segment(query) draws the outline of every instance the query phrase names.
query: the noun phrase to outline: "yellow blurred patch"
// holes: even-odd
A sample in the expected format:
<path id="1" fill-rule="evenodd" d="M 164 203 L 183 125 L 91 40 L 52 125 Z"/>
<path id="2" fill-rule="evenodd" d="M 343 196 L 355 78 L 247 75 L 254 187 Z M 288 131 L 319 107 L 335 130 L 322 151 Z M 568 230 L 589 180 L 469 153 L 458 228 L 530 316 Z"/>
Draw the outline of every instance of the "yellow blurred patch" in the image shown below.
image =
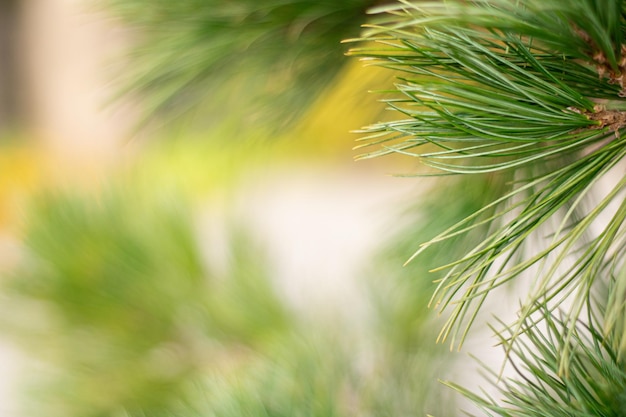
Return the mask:
<path id="1" fill-rule="evenodd" d="M 7 146 L 0 148 L 0 232 L 13 231 L 17 224 L 24 201 L 40 184 L 42 177 L 42 159 L 39 153 L 31 147 L 23 146 Z"/>

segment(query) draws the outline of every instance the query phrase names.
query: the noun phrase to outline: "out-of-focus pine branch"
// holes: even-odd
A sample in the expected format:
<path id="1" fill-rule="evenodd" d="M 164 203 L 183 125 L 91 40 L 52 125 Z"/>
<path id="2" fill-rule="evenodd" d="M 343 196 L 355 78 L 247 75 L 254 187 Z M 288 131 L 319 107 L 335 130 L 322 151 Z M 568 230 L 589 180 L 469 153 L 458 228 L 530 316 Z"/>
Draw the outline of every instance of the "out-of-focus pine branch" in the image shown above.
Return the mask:
<path id="1" fill-rule="evenodd" d="M 344 65 L 342 39 L 356 35 L 365 15 L 365 10 L 375 2 L 368 0 L 315 1 L 311 0 L 231 1 L 206 0 L 155 1 L 149 0 L 102 0 L 103 6 L 130 28 L 135 43 L 123 75 L 126 80 L 120 95 L 136 95 L 145 107 L 147 119 L 171 120 L 175 116 L 192 114 L 197 125 L 214 126 L 225 119 L 236 120 L 239 125 L 275 130 L 287 126 L 297 119 L 334 78 Z"/>

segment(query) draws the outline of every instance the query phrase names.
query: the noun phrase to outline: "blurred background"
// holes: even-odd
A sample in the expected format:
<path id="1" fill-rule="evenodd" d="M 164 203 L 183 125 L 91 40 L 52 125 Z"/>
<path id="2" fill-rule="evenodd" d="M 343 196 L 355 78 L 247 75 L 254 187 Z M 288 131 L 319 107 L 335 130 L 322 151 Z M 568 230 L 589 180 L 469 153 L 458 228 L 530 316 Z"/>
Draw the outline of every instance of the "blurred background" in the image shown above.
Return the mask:
<path id="1" fill-rule="evenodd" d="M 440 262 L 436 253 L 425 263 L 402 266 L 419 244 L 471 208 L 463 206 L 436 221 L 422 222 L 423 201 L 433 185 L 430 181 L 391 176 L 417 172 L 412 159 L 392 156 L 354 163 L 356 134 L 349 131 L 386 118 L 383 106 L 369 90 L 385 90 L 394 75 L 343 56 L 348 47 L 339 41 L 357 37 L 372 1 L 257 1 L 163 0 L 5 0 L 0 3 L 0 265 L 1 277 L 0 416 L 282 416 L 447 415 L 454 406 L 436 380 L 454 375 L 453 357 L 434 343 L 439 326 L 427 311 L 433 277 L 425 272 Z M 428 206 L 436 214 L 447 208 Z"/>

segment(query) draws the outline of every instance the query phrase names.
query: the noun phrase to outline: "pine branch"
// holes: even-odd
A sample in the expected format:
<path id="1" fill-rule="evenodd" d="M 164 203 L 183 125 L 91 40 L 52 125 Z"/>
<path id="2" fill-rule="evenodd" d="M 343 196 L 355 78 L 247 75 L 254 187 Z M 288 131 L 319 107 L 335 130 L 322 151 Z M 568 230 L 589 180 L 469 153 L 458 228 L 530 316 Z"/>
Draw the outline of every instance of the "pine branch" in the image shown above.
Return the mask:
<path id="1" fill-rule="evenodd" d="M 223 1 L 191 0 L 100 0 L 105 8 L 133 31 L 135 44 L 123 73 L 124 82 L 119 96 L 136 95 L 146 112 L 146 121 L 171 120 L 184 116 L 203 115 L 194 121 L 205 126 L 213 126 L 224 119 L 237 120 L 238 125 L 277 129 L 287 126 L 298 118 L 339 72 L 343 65 L 341 39 L 354 35 L 371 0 L 316 1 L 310 0 L 275 0 L 259 2 L 252 0 Z"/>
<path id="2" fill-rule="evenodd" d="M 475 403 L 489 415 L 495 414 L 504 417 L 561 417 L 622 416 L 626 405 L 626 374 L 620 351 L 615 348 L 621 332 L 605 335 L 602 331 L 602 320 L 591 313 L 586 321 L 578 321 L 572 330 L 567 319 L 555 317 L 551 312 L 543 310 L 540 320 L 546 327 L 539 330 L 539 321 L 529 321 L 525 327 L 523 339 L 512 345 L 509 340 L 516 330 L 508 328 L 506 333 L 499 333 L 501 341 L 510 354 L 508 361 L 516 373 L 513 377 L 502 380 L 485 366 L 486 373 L 490 375 L 491 383 L 501 396 L 501 400 L 471 392 L 453 383 L 445 383 L 460 392 Z M 560 370 L 561 354 L 565 351 L 572 351 L 566 373 Z M 573 333 L 569 339 L 562 336 L 567 332 Z"/>
<path id="3" fill-rule="evenodd" d="M 359 149 L 375 148 L 361 157 L 368 158 L 397 152 L 415 157 L 435 171 L 445 174 L 488 174 L 501 177 L 507 186 L 482 208 L 421 246 L 414 258 L 429 248 L 488 224 L 488 230 L 480 243 L 438 269 L 447 271 L 431 303 L 442 310 L 451 309 L 450 317 L 439 338 L 453 343 L 461 345 L 482 303 L 493 288 L 534 273 L 536 282 L 521 309 L 512 338 L 522 330 L 538 306 L 553 311 L 571 301 L 566 320 L 573 326 L 600 275 L 620 265 L 619 256 L 626 249 L 623 228 L 626 205 L 620 201 L 626 182 L 622 179 L 598 201 L 595 194 L 599 182 L 626 156 L 624 84 L 621 75 L 626 68 L 623 55 L 624 7 L 621 1 L 578 0 L 566 3 L 554 0 L 534 1 L 481 0 L 413 3 L 405 1 L 375 10 L 378 20 L 367 26 L 363 40 L 373 41 L 375 45 L 351 50 L 351 54 L 400 73 L 395 90 L 396 97 L 386 102 L 405 118 L 368 127 Z M 611 219 L 597 230 L 606 215 Z"/>

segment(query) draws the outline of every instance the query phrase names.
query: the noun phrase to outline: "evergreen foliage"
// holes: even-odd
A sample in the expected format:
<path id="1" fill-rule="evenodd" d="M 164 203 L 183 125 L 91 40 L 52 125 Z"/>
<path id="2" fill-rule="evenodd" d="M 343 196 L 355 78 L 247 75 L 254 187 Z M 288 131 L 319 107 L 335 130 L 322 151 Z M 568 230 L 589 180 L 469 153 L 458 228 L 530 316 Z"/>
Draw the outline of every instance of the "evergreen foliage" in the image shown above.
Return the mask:
<path id="1" fill-rule="evenodd" d="M 481 396 L 470 392 L 455 384 L 449 384 L 470 398 L 488 414 L 506 417 L 557 416 L 566 417 L 589 417 L 593 416 L 616 417 L 624 416 L 626 411 L 626 367 L 618 346 L 623 338 L 622 332 L 614 332 L 608 335 L 601 333 L 602 323 L 595 317 L 590 317 L 589 323 L 577 322 L 573 330 L 566 321 L 546 311 L 543 320 L 546 328 L 539 331 L 536 322 L 526 322 L 524 330 L 528 337 L 522 342 L 508 345 L 507 336 L 513 336 L 514 330 L 509 329 L 507 334 L 501 334 L 502 342 L 510 351 L 509 363 L 514 367 L 517 375 L 500 382 L 497 374 L 487 368 L 486 373 L 490 374 L 492 382 L 498 389 L 501 400 L 497 401 L 491 396 Z M 567 370 L 563 373 L 560 369 L 561 356 L 564 351 L 571 352 Z M 568 340 L 561 335 L 571 332 L 571 336 Z"/>
<path id="2" fill-rule="evenodd" d="M 522 2 L 513 7 L 509 2 L 479 1 L 469 6 L 464 3 L 404 5 L 386 9 L 399 15 L 397 19 L 374 27 L 371 37 L 387 46 L 389 51 L 360 51 L 395 69 L 410 73 L 398 86 L 398 92 L 406 97 L 388 101 L 390 105 L 411 118 L 382 124 L 370 128 L 376 135 L 366 138 L 369 145 L 399 139 L 400 145 L 383 145 L 383 153 L 398 151 L 414 154 L 427 163 L 446 172 L 463 173 L 504 171 L 503 176 L 515 169 L 516 176 L 507 179 L 510 185 L 485 208 L 497 208 L 487 221 L 497 226 L 483 242 L 458 261 L 444 280 L 441 303 L 450 304 L 445 295 L 462 289 L 465 283 L 472 283 L 460 299 L 468 302 L 485 294 L 484 289 L 507 281 L 554 251 L 560 251 L 559 261 L 575 248 L 592 221 L 621 189 L 621 183 L 598 206 L 587 212 L 582 202 L 595 182 L 623 157 L 622 140 L 617 131 L 621 122 L 608 122 L 608 117 L 620 117 L 619 86 L 593 72 L 593 56 L 582 53 L 581 30 L 569 23 L 584 19 L 587 9 L 565 6 L 560 2 Z M 520 261 L 510 256 L 526 239 L 555 213 L 562 215 L 551 245 L 534 258 Z M 559 276 L 559 281 L 582 279 L 607 265 L 603 240 L 595 238 L 597 250 L 587 256 L 590 260 L 576 270 L 576 278 L 566 275 Z M 472 228 L 473 215 L 429 242 L 426 246 Z M 622 218 L 619 212 L 602 235 L 609 247 Z M 588 50 L 607 57 L 619 54 L 621 40 L 611 38 L 610 50 Z M 570 28 L 558 37 L 551 25 L 553 21 Z M 408 150 L 431 143 L 437 148 L 420 153 Z M 492 277 L 488 272 L 496 268 L 496 260 L 508 259 Z M 549 289 L 548 279 L 552 273 L 541 287 Z M 543 291 L 536 298 L 551 294 Z"/>
<path id="3" fill-rule="evenodd" d="M 210 256 L 202 249 L 200 233 L 182 196 L 156 192 L 127 183 L 96 193 L 62 192 L 46 193 L 33 202 L 25 232 L 26 258 L 3 288 L 12 308 L 8 317 L 3 317 L 3 326 L 46 365 L 33 381 L 26 409 L 29 414 L 55 417 L 236 416 L 330 416 L 420 414 L 424 411 L 445 410 L 448 404 L 437 403 L 433 387 L 423 385 L 424 377 L 435 378 L 437 371 L 447 366 L 443 358 L 422 352 L 419 337 L 429 334 L 430 323 L 420 319 L 426 312 L 413 309 L 415 323 L 383 322 L 395 318 L 382 316 L 382 328 L 372 329 L 368 339 L 356 331 L 349 330 L 339 321 L 328 324 L 305 318 L 290 309 L 274 289 L 270 273 L 271 269 L 261 247 L 240 227 L 227 227 L 226 263 L 220 267 L 212 250 Z M 392 325 L 398 331 L 417 336 L 409 346 L 389 339 L 383 329 Z M 362 356 L 374 358 L 375 362 L 363 367 Z"/>
<path id="4" fill-rule="evenodd" d="M 420 262 L 422 253 L 465 236 L 479 235 L 476 244 L 463 246 L 462 251 L 434 269 L 442 274 L 430 304 L 450 314 L 439 338 L 461 345 L 487 296 L 497 287 L 515 281 L 528 281 L 516 321 L 496 330 L 512 362 L 524 365 L 518 380 L 501 385 L 502 401 L 489 397 L 484 399 L 464 391 L 492 415 L 548 416 L 557 415 L 623 415 L 623 322 L 623 272 L 625 211 L 623 178 L 619 167 L 625 155 L 626 102 L 623 73 L 626 69 L 626 7 L 622 1 L 493 0 L 400 2 L 373 10 L 376 15 L 360 40 L 373 43 L 350 51 L 373 65 L 383 66 L 401 74 L 386 104 L 404 118 L 367 127 L 359 149 L 370 149 L 361 158 L 398 153 L 415 157 L 432 169 L 431 175 L 471 174 L 474 184 L 490 182 L 489 194 L 482 206 L 438 235 L 425 241 L 410 259 Z M 464 192 L 475 193 L 481 186 L 475 185 Z"/>
<path id="5" fill-rule="evenodd" d="M 190 212 L 172 198 L 156 198 L 129 186 L 117 186 L 96 196 L 67 192 L 51 193 L 41 197 L 32 208 L 26 236 L 27 258 L 10 282 L 9 293 L 25 301 L 11 329 L 53 369 L 44 386 L 36 387 L 40 400 L 30 406 L 45 405 L 45 414 L 52 416 L 113 416 L 125 409 L 130 415 L 167 415 L 188 410 L 189 387 L 204 377 L 203 369 L 210 364 L 231 360 L 243 349 L 254 349 L 272 342 L 272 338 L 288 332 L 291 320 L 288 311 L 278 299 L 265 276 L 259 253 L 241 232 L 233 231 L 229 266 L 226 276 L 207 263 L 197 241 Z M 39 311 L 38 315 L 27 314 L 28 309 Z M 36 323 L 34 332 L 28 318 Z M 45 347 L 40 346 L 40 339 L 46 340 Z"/>
<path id="6" fill-rule="evenodd" d="M 134 31 L 136 46 L 123 73 L 127 82 L 122 94 L 137 93 L 148 117 L 160 119 L 190 114 L 204 127 L 220 125 L 224 119 L 235 120 L 240 127 L 247 125 L 275 130 L 287 126 L 297 119 L 337 74 L 344 64 L 341 40 L 357 34 L 366 9 L 373 4 L 373 0 L 273 0 L 260 2 L 255 0 L 222 1 L 218 0 L 101 0 L 104 7 Z"/>

